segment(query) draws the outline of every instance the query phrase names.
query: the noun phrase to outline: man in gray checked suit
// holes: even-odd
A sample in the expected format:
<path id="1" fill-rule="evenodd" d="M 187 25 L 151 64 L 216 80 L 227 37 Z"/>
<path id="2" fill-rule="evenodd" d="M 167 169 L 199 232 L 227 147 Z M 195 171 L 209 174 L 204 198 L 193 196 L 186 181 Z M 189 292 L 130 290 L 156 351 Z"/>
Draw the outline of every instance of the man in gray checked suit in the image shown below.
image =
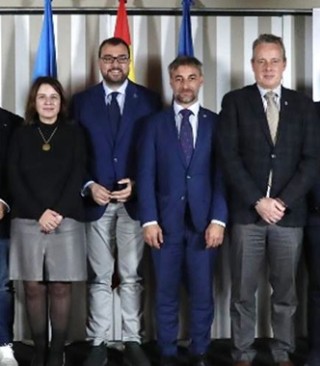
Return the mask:
<path id="1" fill-rule="evenodd" d="M 302 242 L 302 228 L 306 221 L 306 194 L 316 179 L 319 165 L 318 150 L 320 138 L 317 117 L 312 100 L 295 91 L 284 88 L 281 84 L 282 76 L 286 66 L 285 49 L 281 38 L 263 33 L 253 44 L 252 68 L 257 83 L 226 94 L 223 99 L 218 130 L 219 145 L 229 196 L 231 226 L 232 276 L 232 287 L 231 310 L 234 366 L 250 366 L 255 356 L 255 351 L 252 347 L 255 334 L 255 294 L 258 284 L 258 273 L 266 258 L 270 269 L 269 280 L 272 287 L 271 306 L 272 314 L 271 321 L 274 335 L 274 339 L 270 346 L 275 362 L 281 366 L 293 366 L 288 356 L 295 349 L 293 320 L 297 305 L 295 278 Z"/>

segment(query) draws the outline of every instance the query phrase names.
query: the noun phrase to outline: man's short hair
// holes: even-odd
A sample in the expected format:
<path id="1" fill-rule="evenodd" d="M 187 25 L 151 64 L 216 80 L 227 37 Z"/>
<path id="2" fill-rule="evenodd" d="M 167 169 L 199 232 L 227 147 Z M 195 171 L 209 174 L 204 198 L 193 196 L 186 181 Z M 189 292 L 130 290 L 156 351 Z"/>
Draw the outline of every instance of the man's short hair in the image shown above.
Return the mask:
<path id="1" fill-rule="evenodd" d="M 201 76 L 202 74 L 202 63 L 196 58 L 192 56 L 178 56 L 169 64 L 168 69 L 170 76 L 172 75 L 172 71 L 173 72 L 179 68 L 181 66 L 192 66 L 198 69 Z"/>
<path id="2" fill-rule="evenodd" d="M 272 34 L 262 34 L 253 42 L 252 49 L 252 60 L 250 61 L 254 61 L 254 54 L 256 47 L 263 43 L 270 43 L 277 44 L 281 48 L 283 56 L 283 61 L 286 61 L 286 53 L 283 41 L 281 37 L 276 36 Z"/>
<path id="3" fill-rule="evenodd" d="M 122 39 L 118 37 L 113 37 L 103 40 L 99 47 L 98 55 L 99 59 L 101 56 L 102 48 L 106 45 L 118 46 L 119 45 L 124 45 L 127 49 L 128 55 L 130 59 L 130 49 L 128 44 Z"/>

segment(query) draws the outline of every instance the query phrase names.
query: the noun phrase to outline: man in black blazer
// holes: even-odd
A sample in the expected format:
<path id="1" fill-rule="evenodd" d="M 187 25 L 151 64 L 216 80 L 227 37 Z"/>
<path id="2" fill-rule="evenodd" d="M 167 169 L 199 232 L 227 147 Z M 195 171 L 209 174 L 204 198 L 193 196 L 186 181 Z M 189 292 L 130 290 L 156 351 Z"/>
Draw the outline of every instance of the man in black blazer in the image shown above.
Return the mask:
<path id="1" fill-rule="evenodd" d="M 8 211 L 10 210 L 9 206 L 8 189 L 6 175 L 6 165 L 9 140 L 15 127 L 22 121 L 22 118 L 15 115 L 1 108 L 0 109 L 0 364 L 6 366 L 18 366 L 13 354 L 12 348 L 13 334 L 13 295 L 12 286 L 8 278 L 8 262 L 9 240 L 9 218 Z"/>
<path id="2" fill-rule="evenodd" d="M 282 76 L 286 66 L 285 49 L 281 38 L 263 33 L 253 44 L 252 68 L 257 83 L 226 94 L 223 99 L 218 134 L 222 162 L 229 191 L 230 216 L 231 220 L 232 282 L 231 314 L 233 346 L 233 358 L 236 366 L 250 366 L 256 352 L 252 349 L 255 333 L 255 294 L 258 284 L 259 271 L 266 258 L 269 265 L 269 279 L 273 292 L 271 298 L 272 315 L 271 320 L 274 336 L 271 346 L 271 351 L 276 363 L 281 366 L 290 366 L 289 354 L 295 349 L 293 319 L 297 305 L 295 278 L 298 260 L 300 256 L 303 234 L 302 229 L 306 221 L 306 194 L 316 180 L 319 164 L 319 130 L 316 112 L 312 101 L 308 97 L 281 86 Z"/>
<path id="3" fill-rule="evenodd" d="M 304 242 L 305 247 L 306 259 L 309 275 L 308 298 L 308 335 L 309 351 L 306 366 L 320 366 L 320 265 L 319 267 L 320 252 L 320 175 L 318 175 L 318 179 L 308 195 L 308 219 L 305 231 L 306 239 Z M 318 114 L 318 122 L 320 125 L 320 102 L 315 103 Z"/>

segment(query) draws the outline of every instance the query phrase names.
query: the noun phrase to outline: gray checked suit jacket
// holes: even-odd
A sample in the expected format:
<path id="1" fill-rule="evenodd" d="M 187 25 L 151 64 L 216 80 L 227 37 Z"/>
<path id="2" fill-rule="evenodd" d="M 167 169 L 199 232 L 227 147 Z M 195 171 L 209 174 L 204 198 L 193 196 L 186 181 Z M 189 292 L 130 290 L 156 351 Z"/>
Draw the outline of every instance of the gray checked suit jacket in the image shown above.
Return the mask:
<path id="1" fill-rule="evenodd" d="M 316 179 L 319 167 L 320 147 L 320 131 L 318 119 L 314 105 L 311 99 L 301 93 L 282 87 L 281 91 L 279 124 L 276 144 L 272 143 L 271 137 L 260 93 L 255 84 L 227 93 L 223 98 L 218 130 L 219 151 L 227 185 L 230 210 L 230 217 L 232 222 L 242 224 L 254 223 L 260 219 L 254 207 L 256 202 L 266 194 L 269 172 L 273 170 L 273 179 L 270 197 L 278 197 L 288 206 L 285 216 L 278 224 L 284 226 L 301 226 L 305 224 L 306 218 L 306 195 Z"/>

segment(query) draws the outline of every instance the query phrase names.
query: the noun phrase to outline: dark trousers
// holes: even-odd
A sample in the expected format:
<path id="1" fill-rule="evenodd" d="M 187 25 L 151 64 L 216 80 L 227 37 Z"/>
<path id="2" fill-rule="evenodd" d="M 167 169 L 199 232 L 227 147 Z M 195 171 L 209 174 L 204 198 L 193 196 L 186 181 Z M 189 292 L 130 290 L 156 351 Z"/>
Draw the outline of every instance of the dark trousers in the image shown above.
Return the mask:
<path id="1" fill-rule="evenodd" d="M 13 300 L 12 285 L 8 278 L 8 263 L 9 239 L 0 239 L 0 346 L 7 344 L 12 342 L 13 338 Z"/>
<path id="2" fill-rule="evenodd" d="M 320 366 L 320 226 L 308 226 L 305 231 L 306 235 L 305 246 L 306 257 L 309 274 L 308 308 L 308 332 L 310 351 L 308 362 L 308 365 L 313 366 Z"/>
<path id="3" fill-rule="evenodd" d="M 214 309 L 213 298 L 213 275 L 214 261 L 217 251 L 216 249 L 205 249 L 204 233 L 197 233 L 186 225 L 185 231 L 175 235 L 165 235 L 163 244 L 160 250 L 152 249 L 152 256 L 154 265 L 156 282 L 156 307 L 157 333 L 158 341 L 162 354 L 166 356 L 176 355 L 177 351 L 177 341 L 179 326 L 179 303 L 180 287 L 182 283 L 186 285 L 188 294 L 189 314 L 189 335 L 191 339 L 191 343 L 190 350 L 192 354 L 201 354 L 205 353 L 210 342 L 210 335 Z"/>

